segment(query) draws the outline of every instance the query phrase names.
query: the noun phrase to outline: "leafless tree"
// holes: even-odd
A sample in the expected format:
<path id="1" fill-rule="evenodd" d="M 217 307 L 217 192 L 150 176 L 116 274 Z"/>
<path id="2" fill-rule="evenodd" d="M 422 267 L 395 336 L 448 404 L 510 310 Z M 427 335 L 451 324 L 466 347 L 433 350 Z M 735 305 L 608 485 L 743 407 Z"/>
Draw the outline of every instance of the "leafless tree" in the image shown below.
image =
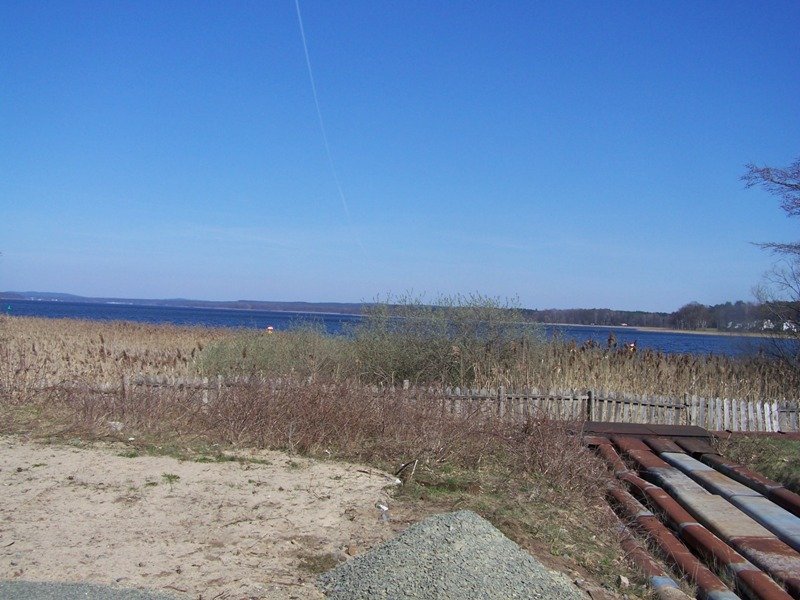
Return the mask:
<path id="1" fill-rule="evenodd" d="M 773 268 L 765 276 L 763 284 L 756 288 L 756 296 L 766 309 L 777 333 L 774 346 L 778 355 L 796 369 L 800 370 L 800 241 L 793 242 L 765 242 L 758 245 L 775 253 L 779 258 Z M 747 172 L 742 178 L 748 188 L 759 187 L 781 199 L 781 207 L 789 218 L 800 216 L 800 157 L 786 168 L 760 167 L 754 164 L 747 164 Z"/>
<path id="2" fill-rule="evenodd" d="M 760 187 L 781 199 L 781 207 L 789 217 L 800 216 L 800 157 L 786 168 L 760 167 L 752 163 L 745 166 L 749 169 L 746 174 L 741 177 L 747 188 Z M 759 244 L 761 247 L 775 251 L 776 253 L 793 256 L 800 256 L 800 242 L 784 243 L 769 242 Z"/>

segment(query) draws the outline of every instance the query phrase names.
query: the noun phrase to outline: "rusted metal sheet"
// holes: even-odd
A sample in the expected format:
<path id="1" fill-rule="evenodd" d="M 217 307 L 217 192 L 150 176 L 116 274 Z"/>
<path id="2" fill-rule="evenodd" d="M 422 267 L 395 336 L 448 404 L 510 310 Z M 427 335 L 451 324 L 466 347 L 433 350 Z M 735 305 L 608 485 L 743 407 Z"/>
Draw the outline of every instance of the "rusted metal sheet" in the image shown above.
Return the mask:
<path id="1" fill-rule="evenodd" d="M 696 426 L 665 425 L 588 421 L 583 424 L 583 434 L 610 435 L 628 435 L 640 438 L 650 436 L 701 438 L 710 439 L 711 435 L 706 429 Z"/>
<path id="2" fill-rule="evenodd" d="M 635 520 L 635 526 L 655 542 L 663 556 L 693 583 L 699 587 L 704 597 L 722 600 L 733 600 L 739 598 L 712 572 L 706 567 L 649 511 L 647 510 L 627 492 L 618 488 L 611 488 L 608 493 L 613 504 L 625 518 Z"/>

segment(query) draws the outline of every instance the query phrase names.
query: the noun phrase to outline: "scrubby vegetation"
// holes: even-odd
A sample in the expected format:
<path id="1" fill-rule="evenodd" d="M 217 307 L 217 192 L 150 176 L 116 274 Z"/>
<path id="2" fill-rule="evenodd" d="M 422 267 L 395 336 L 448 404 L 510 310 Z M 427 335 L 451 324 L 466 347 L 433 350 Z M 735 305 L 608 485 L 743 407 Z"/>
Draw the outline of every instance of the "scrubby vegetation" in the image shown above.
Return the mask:
<path id="1" fill-rule="evenodd" d="M 0 432 L 58 438 L 118 439 L 130 445 L 132 453 L 170 452 L 186 458 L 208 457 L 213 448 L 272 448 L 319 457 L 363 461 L 400 474 L 405 483 L 400 494 L 423 513 L 432 509 L 471 508 L 483 514 L 523 545 L 565 561 L 560 566 L 586 572 L 613 587 L 619 573 L 629 573 L 602 495 L 608 479 L 604 466 L 569 433 L 578 424 L 548 420 L 544 415 L 529 415 L 523 420 L 503 421 L 486 412 L 448 411 L 428 386 L 535 388 L 540 390 L 599 389 L 636 394 L 723 396 L 743 398 L 784 397 L 800 387 L 792 373 L 770 359 L 680 356 L 547 341 L 539 329 L 514 307 L 483 296 L 440 301 L 436 308 L 415 301 L 373 306 L 363 323 L 345 336 L 331 337 L 310 326 L 286 333 L 22 318 L 0 319 Z M 141 375 L 169 377 L 174 385 L 125 387 L 122 382 Z M 238 381 L 211 394 L 190 383 L 200 378 L 217 379 Z"/>
<path id="2" fill-rule="evenodd" d="M 540 391 L 593 389 L 635 395 L 685 396 L 777 400 L 792 399 L 800 384 L 800 373 L 769 357 L 743 357 L 671 355 L 646 350 L 638 352 L 547 340 L 538 325 L 526 319 L 523 311 L 505 303 L 482 297 L 440 299 L 435 307 L 414 300 L 372 304 L 363 321 L 345 336 L 329 336 L 313 325 L 286 332 L 275 332 L 24 318 L 4 318 L 0 324 L 0 385 L 16 391 L 71 382 L 88 385 L 117 384 L 126 376 L 153 375 L 172 377 L 252 377 L 326 383 L 354 383 L 383 386 L 428 385 L 479 388 L 536 389 Z"/>
<path id="3" fill-rule="evenodd" d="M 217 340 L 199 356 L 195 366 L 200 375 L 258 375 L 267 379 L 291 375 L 318 381 L 350 381 L 387 386 L 399 385 L 406 381 L 413 385 L 434 385 L 488 388 L 503 386 L 510 389 L 567 390 L 605 390 L 635 395 L 696 396 L 747 399 L 788 399 L 800 385 L 800 374 L 770 357 L 743 357 L 672 355 L 647 350 L 638 352 L 547 340 L 537 324 L 529 320 L 524 311 L 497 300 L 479 297 L 440 299 L 434 307 L 413 299 L 370 305 L 363 322 L 347 337 L 331 338 L 318 330 L 308 329 L 270 335 L 248 332 Z"/>
<path id="4" fill-rule="evenodd" d="M 567 431 L 575 425 L 531 417 L 524 422 L 503 422 L 482 413 L 452 413 L 419 388 L 405 391 L 384 385 L 379 392 L 362 384 L 366 381 L 389 383 L 403 377 L 422 382 L 432 373 L 440 383 L 450 377 L 479 380 L 498 376 L 495 366 L 517 356 L 507 346 L 527 338 L 526 352 L 543 344 L 534 331 L 504 319 L 481 324 L 481 308 L 462 311 L 457 322 L 445 319 L 441 311 L 422 319 L 393 320 L 377 314 L 369 327 L 348 337 L 330 338 L 313 329 L 274 334 L 174 327 L 14 318 L 0 322 L 0 432 L 56 439 L 116 439 L 130 446 L 131 456 L 164 451 L 189 459 L 219 454 L 226 448 L 273 448 L 325 459 L 336 458 L 364 462 L 395 472 L 403 465 L 401 497 L 421 515 L 437 510 L 472 508 L 489 518 L 523 546 L 550 554 L 554 563 L 615 587 L 619 572 L 635 578 L 620 549 L 602 494 L 606 468 Z M 134 387 L 124 396 L 99 384 L 139 373 L 168 376 L 265 374 L 207 397 L 202 389 L 189 386 Z M 391 336 L 396 335 L 415 347 L 410 351 Z M 425 333 L 436 322 L 435 336 Z"/>

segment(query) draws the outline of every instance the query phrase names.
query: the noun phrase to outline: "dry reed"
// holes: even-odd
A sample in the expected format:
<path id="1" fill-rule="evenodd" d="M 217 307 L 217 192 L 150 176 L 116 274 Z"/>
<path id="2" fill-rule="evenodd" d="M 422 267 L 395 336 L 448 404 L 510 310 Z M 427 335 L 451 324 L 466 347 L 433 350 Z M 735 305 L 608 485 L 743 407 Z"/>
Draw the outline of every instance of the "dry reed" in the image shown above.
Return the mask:
<path id="1" fill-rule="evenodd" d="M 721 397 L 748 400 L 796 400 L 800 384 L 800 373 L 775 360 L 759 356 L 736 358 L 717 356 L 668 355 L 647 350 L 635 352 L 513 337 L 486 350 L 486 344 L 461 342 L 457 347 L 441 334 L 429 340 L 418 335 L 406 346 L 409 337 L 393 339 L 387 331 L 378 336 L 331 337 L 314 330 L 274 333 L 126 323 L 2 317 L 0 321 L 0 389 L 15 397 L 68 382 L 84 385 L 118 384 L 124 376 L 153 375 L 177 377 L 204 376 L 258 375 L 267 378 L 293 378 L 332 383 L 399 384 L 406 378 L 415 383 L 485 388 L 504 386 L 508 389 L 567 390 L 591 390 L 638 395 Z"/>

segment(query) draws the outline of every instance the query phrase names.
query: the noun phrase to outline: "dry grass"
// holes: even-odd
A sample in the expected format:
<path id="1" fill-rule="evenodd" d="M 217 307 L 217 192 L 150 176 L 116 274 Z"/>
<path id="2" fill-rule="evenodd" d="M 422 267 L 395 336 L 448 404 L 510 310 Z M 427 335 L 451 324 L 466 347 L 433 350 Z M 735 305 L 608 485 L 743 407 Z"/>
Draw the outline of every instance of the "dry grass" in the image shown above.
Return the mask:
<path id="1" fill-rule="evenodd" d="M 119 382 L 123 376 L 158 375 L 181 377 L 193 375 L 261 375 L 268 378 L 292 378 L 331 383 L 397 384 L 407 378 L 413 382 L 478 387 L 534 388 L 541 391 L 589 389 L 636 395 L 696 396 L 762 400 L 793 400 L 800 383 L 800 374 L 778 361 L 762 357 L 734 358 L 719 356 L 667 355 L 650 351 L 631 352 L 541 340 L 534 336 L 518 337 L 515 329 L 500 332 L 492 344 L 464 336 L 456 344 L 442 331 L 426 338 L 419 330 L 404 331 L 395 339 L 389 330 L 371 326 L 351 337 L 331 337 L 312 329 L 275 333 L 127 323 L 0 317 L 0 388 L 20 394 L 37 387 L 72 382 L 88 385 Z"/>
<path id="2" fill-rule="evenodd" d="M 552 564 L 614 587 L 619 572 L 634 578 L 622 552 L 602 493 L 608 476 L 605 465 L 581 445 L 579 437 L 571 434 L 575 424 L 532 418 L 523 423 L 502 422 L 485 414 L 455 414 L 442 411 L 440 403 L 429 397 L 389 390 L 377 395 L 361 386 L 290 383 L 280 386 L 256 384 L 234 388 L 207 403 L 199 389 L 135 388 L 122 403 L 119 396 L 77 389 L 45 392 L 12 406 L 0 404 L 0 432 L 11 432 L 58 439 L 106 440 L 135 438 L 132 450 L 137 453 L 168 452 L 187 458 L 232 448 L 270 448 L 314 457 L 362 462 L 395 472 L 403 464 L 412 465 L 399 475 L 406 482 L 399 494 L 422 514 L 432 511 L 470 508 L 487 517 L 511 537 L 540 556 L 547 551 Z"/>
<path id="3" fill-rule="evenodd" d="M 407 463 L 401 495 L 421 515 L 431 511 L 470 508 L 489 518 L 508 535 L 552 564 L 614 588 L 620 573 L 635 579 L 621 549 L 602 494 L 607 480 L 605 465 L 582 447 L 577 436 L 569 435 L 572 424 L 532 418 L 524 423 L 501 422 L 484 414 L 454 414 L 442 411 L 439 402 L 413 393 L 367 391 L 360 381 L 317 369 L 315 382 L 288 377 L 279 385 L 254 384 L 227 389 L 206 399 L 202 390 L 146 387 L 132 388 L 126 396 L 93 391 L 96 382 L 138 373 L 184 375 L 197 371 L 200 354 L 211 345 L 236 338 L 239 332 L 115 323 L 95 323 L 14 318 L 0 322 L 0 352 L 5 364 L 0 395 L 0 432 L 59 439 L 132 439 L 133 453 L 166 452 L 189 459 L 230 448 L 272 448 L 314 456 L 364 462 L 392 471 Z M 298 341 L 290 336 L 258 336 L 279 346 L 284 343 L 294 348 L 319 349 L 313 336 Z M 44 376 L 50 381 L 76 381 L 79 386 L 40 388 L 29 384 Z M 295 374 L 305 374 L 304 352 L 295 352 Z M 644 594 L 640 587 L 626 592 L 633 597 Z M 320 364 L 319 354 L 312 350 L 313 364 Z"/>
<path id="4" fill-rule="evenodd" d="M 601 390 L 638 395 L 657 395 L 681 397 L 685 394 L 708 397 L 747 399 L 796 400 L 796 390 L 800 388 L 800 373 L 789 368 L 782 362 L 763 357 L 732 358 L 723 356 L 670 355 L 648 350 L 632 353 L 625 350 L 610 350 L 593 347 L 579 347 L 574 344 L 556 343 L 546 345 L 527 367 L 524 378 L 526 384 L 545 389 L 584 389 Z"/>
<path id="5" fill-rule="evenodd" d="M 272 336 L 252 332 L 220 339 L 199 355 L 197 369 L 205 375 L 258 374 L 267 377 L 295 376 L 330 382 L 356 381 L 369 384 L 396 385 L 407 379 L 415 384 L 431 384 L 482 388 L 535 389 L 544 392 L 558 390 L 592 390 L 643 396 L 667 396 L 681 398 L 685 395 L 752 400 L 796 400 L 796 390 L 800 388 L 800 374 L 779 361 L 763 357 L 732 358 L 723 356 L 669 355 L 648 350 L 633 352 L 577 345 L 573 343 L 511 340 L 500 349 L 494 349 L 474 360 L 470 367 L 463 366 L 465 352 L 442 337 L 433 340 L 383 337 L 331 338 L 316 332 L 303 331 Z"/>
<path id="6" fill-rule="evenodd" d="M 132 323 L 10 317 L 0 316 L 0 386 L 18 391 L 67 382 L 78 382 L 89 385 L 120 381 L 123 376 L 136 374 L 178 376 L 188 374 L 197 356 L 211 343 L 234 334 L 231 330 Z"/>

